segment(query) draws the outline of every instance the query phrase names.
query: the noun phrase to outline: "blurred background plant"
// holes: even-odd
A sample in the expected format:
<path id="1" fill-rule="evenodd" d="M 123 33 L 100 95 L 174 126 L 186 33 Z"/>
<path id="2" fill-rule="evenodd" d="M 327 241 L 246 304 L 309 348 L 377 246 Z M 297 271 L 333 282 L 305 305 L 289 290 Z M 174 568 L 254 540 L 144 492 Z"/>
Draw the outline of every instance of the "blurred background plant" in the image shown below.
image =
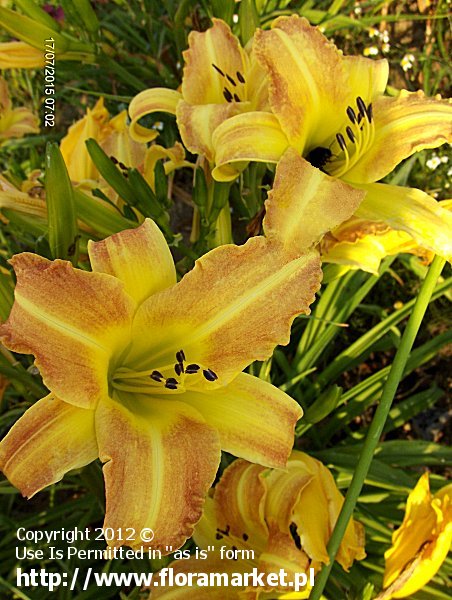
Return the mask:
<path id="1" fill-rule="evenodd" d="M 40 134 L 0 141 L 0 320 L 6 319 L 12 302 L 14 282 L 7 258 L 26 249 L 50 258 L 63 257 L 87 269 L 86 243 L 140 223 L 148 215 L 159 224 L 175 254 L 181 277 L 210 246 L 224 198 L 218 187 L 215 206 L 206 208 L 206 180 L 193 155 L 183 150 L 174 118 L 159 113 L 157 144 L 141 148 L 129 139 L 125 116 L 119 116 L 138 92 L 151 87 L 178 88 L 182 79 L 183 55 L 189 31 L 209 29 L 212 17 L 223 18 L 246 45 L 256 26 L 267 28 L 276 16 L 298 13 L 316 25 L 346 53 L 388 59 L 390 67 L 389 94 L 399 88 L 446 96 L 449 86 L 447 1 L 253 0 L 132 0 L 71 0 L 43 1 L 0 2 L 0 66 L 15 106 L 24 106 L 40 117 Z M 405 323 L 427 269 L 417 256 L 401 254 L 383 259 L 377 275 L 326 264 L 324 285 L 310 317 L 297 318 L 289 346 L 277 349 L 270 360 L 250 366 L 250 371 L 293 395 L 306 411 L 298 427 L 296 445 L 331 467 L 340 490 L 347 488 Z M 365 525 L 367 558 L 346 573 L 335 564 L 325 592 L 326 599 L 371 599 L 382 587 L 385 551 L 390 547 L 392 531 L 402 523 L 406 499 L 424 470 L 429 469 L 432 493 L 440 490 L 450 472 L 450 406 L 446 396 L 451 384 L 447 366 L 451 351 L 450 273 L 445 272 L 438 283 L 412 353 L 354 515 Z M 0 480 L 0 596 L 41 599 L 52 596 L 46 589 L 16 590 L 14 568 L 30 568 L 30 561 L 17 559 L 12 551 L 17 527 L 67 528 L 102 525 L 103 497 L 101 469 L 97 463 L 71 475 L 27 503 L 6 480 Z M 0 435 L 4 435 L 13 422 L 46 390 L 31 359 L 21 361 L 0 346 Z M 262 207 L 273 177 L 264 165 L 251 165 L 229 189 L 233 240 L 239 244 L 259 228 Z M 421 152 L 404 161 L 386 180 L 395 184 L 421 188 L 439 200 L 450 198 L 450 156 L 446 147 Z M 55 128 L 43 127 L 43 91 L 45 80 L 40 49 L 43 37 L 56 38 Z M 108 571 L 149 571 L 169 562 L 164 561 L 84 561 L 83 566 Z M 452 564 L 447 558 L 441 570 L 425 588 L 411 597 L 420 600 L 450 598 L 447 575 Z M 59 589 L 59 598 L 118 598 L 117 588 L 91 588 L 84 593 Z M 42 567 L 72 573 L 75 561 L 44 561 Z M 139 598 L 143 591 L 123 588 L 120 598 Z M 195 236 L 192 229 L 195 205 L 201 217 Z M 101 542 L 81 542 L 79 548 L 103 547 Z M 75 141 L 68 128 L 75 123 Z M 233 459 L 225 454 L 223 468 Z M 83 175 L 75 168 L 86 165 Z"/>

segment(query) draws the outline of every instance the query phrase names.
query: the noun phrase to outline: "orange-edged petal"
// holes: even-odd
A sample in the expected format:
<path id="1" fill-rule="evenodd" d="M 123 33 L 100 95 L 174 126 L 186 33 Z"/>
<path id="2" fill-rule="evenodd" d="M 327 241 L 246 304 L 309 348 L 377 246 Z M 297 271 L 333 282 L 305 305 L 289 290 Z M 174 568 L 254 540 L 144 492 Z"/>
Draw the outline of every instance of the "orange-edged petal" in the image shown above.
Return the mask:
<path id="1" fill-rule="evenodd" d="M 301 153 L 314 147 L 323 145 L 323 142 L 331 137 L 331 133 L 340 129 L 349 100 L 348 79 L 341 53 L 317 28 L 310 25 L 306 19 L 294 16 L 277 18 L 271 30 L 265 31 L 258 30 L 255 35 L 254 49 L 257 57 L 267 72 L 270 81 L 269 92 L 270 104 L 291 144 Z"/>
<path id="2" fill-rule="evenodd" d="M 183 397 L 183 401 L 188 403 L 199 411 L 208 423 L 219 431 L 222 449 L 252 462 L 271 467 L 284 467 L 292 447 L 295 424 L 302 414 L 302 410 L 294 400 L 274 386 L 248 374 L 240 373 L 229 385 L 214 390 L 210 393 L 194 392 L 186 392 Z"/>
<path id="3" fill-rule="evenodd" d="M 98 455 L 94 424 L 94 411 L 78 408 L 49 395 L 32 405 L 17 422 L 0 444 L 0 468 L 8 478 L 25 496 L 30 497 L 45 487 L 60 480 L 70 470 L 84 466 L 96 459 Z"/>
<path id="4" fill-rule="evenodd" d="M 278 165 L 274 185 L 266 203 L 266 215 L 264 221 L 264 230 L 268 238 L 281 240 L 289 252 L 295 250 L 299 252 L 317 243 L 324 234 L 339 225 L 355 212 L 365 195 L 364 191 L 355 189 L 341 181 L 333 179 L 311 165 L 299 155 L 295 149 L 290 148 L 284 155 Z"/>
<path id="5" fill-rule="evenodd" d="M 423 149 L 437 147 L 444 143 L 452 141 L 452 101 L 435 98 L 428 98 L 421 92 L 412 93 L 402 90 L 396 98 L 382 97 L 373 103 L 375 137 L 373 142 L 368 149 L 347 173 L 342 177 L 348 181 L 359 183 L 370 183 L 381 179 L 391 172 L 402 160 Z"/>
<path id="6" fill-rule="evenodd" d="M 237 113 L 239 110 L 237 103 L 193 105 L 181 100 L 177 107 L 177 121 L 181 136 L 185 146 L 191 152 L 197 154 L 204 155 L 210 163 L 214 160 L 214 152 L 212 138 L 213 133 L 218 126 L 224 121 Z"/>
<path id="7" fill-rule="evenodd" d="M 250 463 L 244 460 L 236 460 L 225 470 L 219 482 L 215 487 L 214 502 L 217 531 L 219 535 L 217 539 L 217 546 L 227 542 L 230 535 L 233 539 L 231 544 L 252 548 L 257 556 L 265 547 L 268 535 L 268 528 L 266 523 L 264 510 L 266 495 L 265 475 L 266 471 L 263 467 Z M 195 541 L 197 539 L 195 531 Z"/>
<path id="8" fill-rule="evenodd" d="M 151 295 L 176 283 L 176 272 L 171 253 L 163 235 L 155 223 L 150 219 L 146 219 L 143 224 L 135 229 L 126 230 L 98 242 L 89 241 L 88 250 L 93 271 L 105 273 L 112 275 L 124 282 L 124 289 L 139 304 Z"/>
<path id="9" fill-rule="evenodd" d="M 57 396 L 72 404 L 85 408 L 93 407 L 99 399 L 107 393 L 109 364 L 116 352 L 128 344 L 130 336 L 130 326 L 135 305 L 131 298 L 124 293 L 122 282 L 104 273 L 90 273 L 73 268 L 69 262 L 59 260 L 51 261 L 30 253 L 22 253 L 10 259 L 17 276 L 14 304 L 8 321 L 0 327 L 0 335 L 3 342 L 8 348 L 16 352 L 33 354 L 46 386 Z"/>
<path id="10" fill-rule="evenodd" d="M 115 532 L 120 528 L 135 528 L 136 539 L 126 542 L 133 547 L 150 546 L 167 554 L 179 548 L 192 534 L 194 526 L 200 518 L 205 497 L 217 471 L 220 458 L 220 446 L 217 432 L 205 422 L 196 410 L 180 402 L 154 399 L 150 402 L 148 397 L 124 394 L 119 402 L 109 399 L 100 402 L 96 412 L 96 428 L 100 459 L 105 464 L 103 468 L 106 487 L 106 508 L 105 527 L 112 527 Z M 155 537 L 148 542 L 140 539 L 139 534 L 145 527 L 154 530 Z M 124 538 L 108 542 L 114 546 L 119 546 L 124 543 Z"/>
<path id="11" fill-rule="evenodd" d="M 176 285 L 153 296 L 138 309 L 134 322 L 134 345 L 124 365 L 138 372 L 146 367 L 171 364 L 177 351 L 183 348 L 188 361 L 213 370 L 220 380 L 209 384 L 210 389 L 227 384 L 253 361 L 268 358 L 276 345 L 289 343 L 290 327 L 296 315 L 307 312 L 320 283 L 320 261 L 317 252 L 311 251 L 297 257 L 289 256 L 278 242 L 257 237 L 249 240 L 244 246 L 226 245 L 212 250 L 197 261 L 194 268 Z M 152 336 L 143 335 L 143 331 L 152 331 Z"/>
<path id="12" fill-rule="evenodd" d="M 158 135 L 157 131 L 139 124 L 140 119 L 150 114 L 157 112 L 163 112 L 176 115 L 176 107 L 179 101 L 182 97 L 178 91 L 165 88 L 153 88 L 141 92 L 133 98 L 129 106 L 129 115 L 131 119 L 130 128 L 130 135 L 135 141 L 144 143 L 155 139 Z"/>
<path id="13" fill-rule="evenodd" d="M 215 152 L 215 168 L 212 173 L 213 177 L 219 181 L 230 181 L 236 178 L 247 165 L 249 161 L 277 163 L 281 157 L 290 145 L 275 115 L 267 112 L 249 112 L 231 117 L 218 126 L 212 136 L 212 141 Z"/>
<path id="14" fill-rule="evenodd" d="M 365 219 L 375 221 L 382 221 L 393 229 L 405 231 L 416 241 L 418 245 L 450 260 L 452 256 L 452 214 L 433 198 L 424 192 L 417 189 L 376 183 L 363 186 L 367 193 L 363 201 L 356 212 L 356 216 Z"/>
<path id="15" fill-rule="evenodd" d="M 230 89 L 243 97 L 244 84 L 240 82 L 236 73 L 240 73 L 243 79 L 246 72 L 247 57 L 238 40 L 232 33 L 229 27 L 223 20 L 213 18 L 213 27 L 203 32 L 192 31 L 188 38 L 189 48 L 182 53 L 185 63 L 183 75 L 182 92 L 185 101 L 193 105 L 208 104 L 225 104 L 224 88 Z M 234 80 L 234 85 L 227 77 Z"/>

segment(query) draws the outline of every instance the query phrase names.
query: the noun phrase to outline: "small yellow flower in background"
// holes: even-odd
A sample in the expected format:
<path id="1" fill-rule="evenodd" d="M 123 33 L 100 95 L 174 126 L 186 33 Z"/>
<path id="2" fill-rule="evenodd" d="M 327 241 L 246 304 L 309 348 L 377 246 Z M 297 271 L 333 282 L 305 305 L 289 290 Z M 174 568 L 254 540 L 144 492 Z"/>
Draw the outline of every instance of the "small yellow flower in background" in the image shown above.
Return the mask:
<path id="1" fill-rule="evenodd" d="M 14 306 L 7 322 L 0 327 L 2 343 L 15 352 L 33 354 L 50 394 L 26 411 L 0 444 L 0 467 L 13 484 L 29 497 L 58 480 L 69 470 L 86 465 L 99 457 L 104 466 L 107 499 L 105 527 L 133 527 L 137 533 L 147 526 L 156 531 L 152 547 L 168 553 L 167 546 L 179 547 L 190 535 L 200 517 L 205 496 L 217 472 L 221 448 L 243 458 L 269 467 L 284 467 L 292 447 L 294 426 L 302 412 L 297 403 L 279 389 L 241 371 L 254 360 L 266 360 L 277 344 L 288 344 L 291 324 L 296 315 L 308 312 L 321 280 L 320 257 L 315 247 L 321 236 L 351 216 L 364 194 L 318 171 L 291 150 L 279 163 L 264 222 L 265 237 L 251 238 L 244 246 L 224 245 L 204 255 L 178 284 L 170 251 L 160 230 L 150 219 L 136 229 L 124 231 L 88 246 L 92 272 L 75 269 L 66 260 L 51 261 L 27 252 L 12 258 L 17 277 Z M 301 207 L 311 216 L 308 227 Z M 139 547 L 139 538 L 129 543 Z"/>
<path id="2" fill-rule="evenodd" d="M 329 559 L 326 547 L 343 503 L 343 499 L 330 472 L 322 463 L 299 451 L 293 451 L 284 470 L 270 470 L 243 460 L 236 460 L 225 470 L 211 497 L 207 499 L 204 514 L 194 532 L 194 539 L 197 545 L 204 549 L 215 547 L 215 551 L 210 551 L 207 560 L 185 559 L 170 564 L 177 572 L 251 572 L 254 567 L 263 574 L 278 573 L 282 567 L 287 575 L 287 582 L 294 581 L 297 573 L 308 573 L 311 567 L 316 574 Z M 174 592 L 178 598 L 192 597 L 224 600 L 226 591 L 231 599 L 246 597 L 250 600 L 260 598 L 307 598 L 311 588 L 307 586 L 296 593 L 288 587 L 265 589 L 247 588 L 245 596 L 240 588 L 185 588 L 155 587 L 150 595 L 152 599 L 170 597 Z M 353 521 L 348 525 L 336 559 L 347 572 L 354 561 L 365 558 L 364 543 L 364 529 L 360 523 Z M 253 558 L 238 561 L 221 559 L 221 546 L 233 551 L 248 551 Z"/>
<path id="3" fill-rule="evenodd" d="M 213 27 L 203 33 L 191 32 L 188 39 L 189 47 L 183 54 L 185 62 L 181 92 L 164 88 L 156 88 L 143 91 L 134 98 L 129 107 L 129 113 L 132 120 L 131 133 L 138 141 L 149 141 L 157 137 L 158 131 L 145 128 L 137 122 L 142 118 L 154 112 L 165 112 L 175 115 L 182 139 L 187 149 L 194 153 L 204 155 L 209 162 L 213 162 L 212 133 L 221 122 L 233 115 L 252 110 L 268 110 L 268 96 L 266 79 L 262 69 L 255 59 L 251 43 L 243 50 L 239 41 L 232 33 L 228 25 L 219 19 L 212 19 Z"/>
<path id="4" fill-rule="evenodd" d="M 438 98 L 426 98 L 422 92 L 411 93 L 403 90 L 395 97 L 383 96 L 389 74 L 387 60 L 372 60 L 361 57 L 345 56 L 314 27 L 310 26 L 308 20 L 295 16 L 277 18 L 270 30 L 255 32 L 253 50 L 269 77 L 269 97 L 272 113 L 252 112 L 230 117 L 213 132 L 216 168 L 212 171 L 215 179 L 225 181 L 232 180 L 246 167 L 249 161 L 277 162 L 288 146 L 292 146 L 315 166 L 366 191 L 366 196 L 355 216 L 371 221 L 384 222 L 393 229 L 405 231 L 421 246 L 447 258 L 452 255 L 452 217 L 440 208 L 434 199 L 420 190 L 376 183 L 391 172 L 401 161 L 419 150 L 436 147 L 452 139 L 452 103 Z"/>
<path id="5" fill-rule="evenodd" d="M 12 41 L 10 42 L 4 42 L 0 43 L 0 69 L 33 68 L 38 68 L 44 66 L 44 52 L 22 41 Z"/>
<path id="6" fill-rule="evenodd" d="M 444 561 L 450 549 L 452 540 L 452 484 L 445 486 L 435 494 L 431 494 L 429 484 L 429 474 L 425 473 L 420 479 L 408 498 L 404 520 L 400 528 L 394 532 L 392 539 L 392 546 L 385 554 L 386 565 L 383 584 L 386 589 L 378 598 L 382 600 L 408 597 L 424 587 L 437 572 Z"/>
<path id="7" fill-rule="evenodd" d="M 30 111 L 26 108 L 22 107 L 18 108 L 12 108 L 12 104 L 9 95 L 7 82 L 0 76 L 0 141 L 11 138 L 20 138 L 29 133 L 39 133 L 38 118 Z"/>

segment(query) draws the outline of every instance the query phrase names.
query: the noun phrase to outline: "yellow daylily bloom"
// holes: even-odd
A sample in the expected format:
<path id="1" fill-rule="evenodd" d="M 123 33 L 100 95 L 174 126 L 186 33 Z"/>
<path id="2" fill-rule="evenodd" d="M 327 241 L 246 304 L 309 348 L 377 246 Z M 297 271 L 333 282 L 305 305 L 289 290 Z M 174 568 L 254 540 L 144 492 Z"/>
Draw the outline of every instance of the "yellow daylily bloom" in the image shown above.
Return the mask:
<path id="1" fill-rule="evenodd" d="M 368 192 L 356 216 L 376 221 L 383 221 L 395 229 L 406 231 L 423 247 L 447 258 L 452 256 L 452 217 L 442 210 L 434 199 L 421 191 L 375 183 L 390 173 L 403 159 L 424 148 L 432 148 L 452 140 L 452 101 L 424 97 L 422 92 L 412 93 L 402 90 L 397 97 L 383 96 L 388 76 L 388 61 L 345 56 L 314 27 L 310 26 L 306 19 L 295 16 L 277 18 L 269 31 L 256 31 L 253 49 L 269 79 L 269 100 L 272 112 L 251 112 L 231 117 L 217 127 L 212 136 L 216 166 L 212 176 L 221 181 L 233 180 L 249 161 L 277 162 L 287 147 L 292 146 L 315 166 Z"/>
<path id="2" fill-rule="evenodd" d="M 188 39 L 189 47 L 183 54 L 185 62 L 181 90 L 177 91 L 164 88 L 153 88 L 140 93 L 130 102 L 129 111 L 131 119 L 131 135 L 139 141 L 149 141 L 155 139 L 159 133 L 155 130 L 146 128 L 138 121 L 147 115 L 157 112 L 164 112 L 176 115 L 181 137 L 187 149 L 194 153 L 204 155 L 209 162 L 213 162 L 212 134 L 216 127 L 230 116 L 249 110 L 268 110 L 267 85 L 263 70 L 257 62 L 251 44 L 245 50 L 224 21 L 214 18 L 212 27 L 203 33 L 191 32 Z"/>
<path id="3" fill-rule="evenodd" d="M 383 585 L 386 590 L 379 596 L 380 600 L 388 600 L 392 598 L 402 598 L 410 596 L 424 587 L 437 572 L 447 556 L 452 542 L 452 484 L 445 486 L 434 495 L 430 493 L 429 478 L 429 473 L 424 473 L 413 490 L 409 495 L 403 523 L 394 533 L 392 537 L 392 547 L 384 553 L 386 562 Z"/>
<path id="4" fill-rule="evenodd" d="M 35 216 L 43 219 L 47 219 L 47 211 L 46 204 L 44 199 L 45 191 L 42 185 L 37 179 L 42 175 L 40 171 L 35 171 L 30 174 L 29 178 L 22 183 L 20 188 L 16 187 L 7 180 L 4 176 L 0 174 L 0 209 L 11 209 L 23 213 Z"/>
<path id="5" fill-rule="evenodd" d="M 0 69 L 25 68 L 38 68 L 44 66 L 44 52 L 38 49 L 33 47 L 25 42 L 19 41 L 13 41 L 9 42 L 4 42 L 0 43 Z"/>
<path id="6" fill-rule="evenodd" d="M 385 257 L 402 253 L 409 253 L 420 257 L 426 265 L 432 261 L 434 254 L 418 245 L 412 237 L 405 232 L 392 229 L 383 222 L 370 221 L 353 217 L 324 237 L 321 243 L 322 262 L 343 265 L 353 269 L 360 269 L 371 273 L 378 274 L 381 261 Z"/>
<path id="7" fill-rule="evenodd" d="M 224 472 L 211 497 L 207 499 L 205 511 L 194 533 L 194 540 L 201 549 L 210 549 L 207 560 L 185 559 L 170 564 L 176 572 L 215 572 L 219 573 L 252 572 L 253 568 L 266 576 L 284 569 L 287 583 L 295 581 L 298 573 L 308 573 L 311 567 L 316 574 L 329 559 L 326 548 L 344 500 L 329 470 L 320 462 L 302 452 L 293 451 L 284 470 L 271 470 L 240 459 L 233 462 Z M 226 597 L 233 599 L 301 599 L 309 597 L 311 587 L 307 585 L 295 592 L 287 586 L 256 588 L 195 587 L 177 588 L 162 585 L 157 575 L 158 587 L 154 588 L 150 598 L 209 598 L 222 600 Z M 354 561 L 364 559 L 364 529 L 360 523 L 352 520 L 348 526 L 336 559 L 347 571 Z M 242 559 L 230 560 L 224 558 L 227 551 L 238 551 Z"/>
<path id="8" fill-rule="evenodd" d="M 12 108 L 12 104 L 9 95 L 7 82 L 0 76 L 0 141 L 12 138 L 20 138 L 29 133 L 39 133 L 38 118 L 30 111 L 26 107 Z"/>
<path id="9" fill-rule="evenodd" d="M 302 411 L 296 402 L 277 388 L 241 371 L 253 361 L 267 359 L 277 344 L 288 344 L 291 324 L 296 315 L 308 312 L 321 280 L 320 257 L 315 247 L 322 235 L 353 213 L 363 194 L 311 167 L 305 160 L 289 153 L 278 166 L 274 188 L 267 202 L 266 237 L 251 238 L 244 246 L 226 245 L 205 254 L 178 284 L 170 251 L 160 230 L 152 221 L 87 246 L 93 272 L 75 269 L 66 260 L 51 261 L 30 253 L 17 254 L 12 260 L 17 276 L 14 305 L 7 322 L 0 327 L 0 339 L 12 351 L 33 354 L 50 394 L 24 413 L 0 445 L 0 467 L 10 480 L 27 497 L 62 478 L 64 473 L 99 458 L 104 465 L 107 501 L 105 527 L 133 527 L 138 534 L 145 526 L 156 531 L 152 547 L 167 552 L 168 545 L 177 548 L 188 538 L 201 515 L 204 497 L 216 474 L 221 448 L 253 462 L 273 467 L 284 467 L 292 446 L 294 426 Z M 282 229 L 280 212 L 298 214 L 296 193 L 287 198 L 287 170 L 297 168 L 304 183 L 304 201 L 329 219 L 311 226 L 303 247 L 299 243 L 304 217 Z M 129 544 L 140 546 L 139 538 Z"/>

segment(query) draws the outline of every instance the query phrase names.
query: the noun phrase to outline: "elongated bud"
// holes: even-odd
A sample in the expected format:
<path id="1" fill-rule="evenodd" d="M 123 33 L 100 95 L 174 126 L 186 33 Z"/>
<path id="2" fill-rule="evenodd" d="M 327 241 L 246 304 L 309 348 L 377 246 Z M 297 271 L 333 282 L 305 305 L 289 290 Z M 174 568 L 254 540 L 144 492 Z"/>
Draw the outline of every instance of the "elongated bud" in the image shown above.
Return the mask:
<path id="1" fill-rule="evenodd" d="M 57 21 L 53 18 L 37 4 L 35 0 L 16 0 L 15 4 L 19 8 L 29 17 L 36 22 L 41 24 L 51 29 L 56 32 L 60 32 L 60 27 Z"/>
<path id="2" fill-rule="evenodd" d="M 72 4 L 73 4 L 87 29 L 91 33 L 96 33 L 99 28 L 99 22 L 89 0 L 72 0 Z"/>
<path id="3" fill-rule="evenodd" d="M 27 16 L 21 15 L 7 8 L 0 7 L 0 25 L 5 29 L 13 36 L 24 41 L 34 47 L 42 50 L 46 39 L 52 39 L 58 52 L 65 52 L 69 46 L 69 40 L 57 31 L 56 32 L 55 28 Z"/>
<path id="4" fill-rule="evenodd" d="M 78 243 L 79 239 L 73 189 L 62 154 L 56 143 L 48 143 L 46 150 L 46 166 L 45 181 L 49 234 L 49 245 L 53 258 L 69 259 L 75 266 L 78 261 Z"/>

